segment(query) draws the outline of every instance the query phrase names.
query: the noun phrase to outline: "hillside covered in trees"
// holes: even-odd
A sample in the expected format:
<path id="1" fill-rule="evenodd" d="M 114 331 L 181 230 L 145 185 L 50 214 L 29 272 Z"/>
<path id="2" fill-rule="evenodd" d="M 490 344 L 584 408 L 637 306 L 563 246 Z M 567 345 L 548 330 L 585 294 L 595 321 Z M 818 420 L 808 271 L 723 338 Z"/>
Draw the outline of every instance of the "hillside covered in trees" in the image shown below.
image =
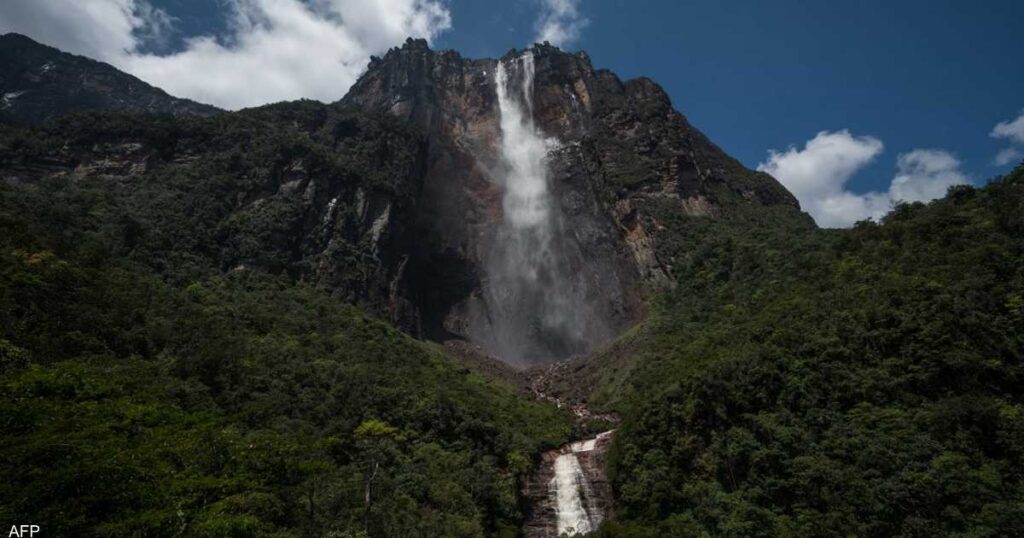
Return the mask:
<path id="1" fill-rule="evenodd" d="M 1024 531 L 1024 165 L 981 188 L 954 187 L 942 201 L 899 205 L 879 223 L 861 222 L 852 229 L 793 234 L 784 229 L 729 229 L 721 226 L 692 252 L 678 252 L 677 288 L 661 299 L 653 317 L 596 358 L 592 403 L 624 411 L 627 417 L 617 433 L 611 470 L 619 507 L 618 522 L 605 526 L 603 536 L 1018 536 Z"/>
<path id="2" fill-rule="evenodd" d="M 674 109 L 665 91 L 646 78 L 624 81 L 575 54 L 544 44 L 497 59 L 471 60 L 413 39 L 375 60 L 349 97 L 331 105 L 299 100 L 228 113 L 178 100 L 106 66 L 16 37 L 3 40 L 9 110 L 0 124 L 0 520 L 39 523 L 53 536 L 241 536 L 430 537 L 521 536 L 532 512 L 525 489 L 556 499 L 551 480 L 529 483 L 542 462 L 557 466 L 558 448 L 586 433 L 615 428 L 607 451 L 585 470 L 609 481 L 613 495 L 598 535 L 611 537 L 710 536 L 1024 536 L 1024 166 L 981 187 L 956 186 L 934 203 L 899 204 L 880 222 L 865 221 L 848 230 L 818 230 L 781 183 L 730 158 Z M 565 143 L 550 151 L 538 142 L 522 161 L 548 163 L 552 190 L 541 205 L 559 215 L 557 243 L 573 252 L 561 276 L 531 294 L 588 284 L 597 317 L 615 318 L 593 352 L 519 372 L 491 360 L 468 326 L 495 313 L 478 301 L 494 283 L 486 255 L 506 207 L 494 176 L 509 165 L 492 155 L 502 135 L 494 69 L 509 67 L 521 80 L 532 140 L 547 132 Z M 521 331 L 536 339 L 545 312 L 526 311 Z M 521 307 L 498 285 L 490 307 Z M 514 267 L 533 279 L 550 265 Z M 73 80 L 103 81 L 82 94 Z M 564 480 L 579 494 L 581 479 Z"/>
<path id="3" fill-rule="evenodd" d="M 302 195 L 270 197 L 256 214 L 233 213 L 236 194 L 277 179 L 282 164 L 301 157 L 318 168 L 318 178 L 343 192 L 402 196 L 382 179 L 388 168 L 367 172 L 364 162 L 392 137 L 408 136 L 378 120 L 300 102 L 238 116 L 207 118 L 84 115 L 36 131 L 0 126 L 0 162 L 9 181 L 0 186 L 0 385 L 0 425 L 4 438 L 0 468 L 0 516 L 7 521 L 42 521 L 53 536 L 269 536 L 448 536 L 515 535 L 521 516 L 517 490 L 536 453 L 566 441 L 570 420 L 552 406 L 527 400 L 513 389 L 454 364 L 436 345 L 418 342 L 303 278 L 291 226 L 302 226 L 293 205 Z M 343 238 L 334 243 L 353 261 L 344 265 L 357 279 L 371 273 L 376 259 L 358 224 L 357 208 L 337 203 Z M 123 145 L 126 136 L 149 152 L 145 160 L 89 161 L 78 152 Z M 320 135 L 281 128 L 282 116 L 298 125 L 311 115 L 330 119 Z M 10 181 L 40 167 L 59 170 L 41 180 Z M 350 148 L 325 158 L 324 139 Z M 110 170 L 134 167 L 137 172 L 115 177 Z M 396 168 L 406 161 L 391 154 L 387 162 Z M 395 151 L 416 147 L 412 137 Z"/>

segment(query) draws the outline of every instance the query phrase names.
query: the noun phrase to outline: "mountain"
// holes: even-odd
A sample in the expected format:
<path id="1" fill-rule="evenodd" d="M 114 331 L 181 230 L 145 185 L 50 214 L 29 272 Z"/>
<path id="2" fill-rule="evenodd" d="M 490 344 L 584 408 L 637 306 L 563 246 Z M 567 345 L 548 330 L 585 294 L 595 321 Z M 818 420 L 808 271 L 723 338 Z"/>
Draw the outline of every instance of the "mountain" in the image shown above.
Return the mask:
<path id="1" fill-rule="evenodd" d="M 37 125 L 68 112 L 90 110 L 115 110 L 157 113 L 210 115 L 220 111 L 215 107 L 173 97 L 162 90 L 154 87 L 105 63 L 63 52 L 16 33 L 0 34 L 0 121 Z"/>
<path id="2" fill-rule="evenodd" d="M 740 167 L 688 125 L 651 81 L 621 82 L 608 72 L 592 70 L 586 57 L 540 46 L 497 60 L 470 60 L 411 41 L 376 61 L 340 103 L 293 102 L 222 114 L 166 95 L 112 68 L 10 35 L 3 37 L 4 87 L 28 92 L 12 97 L 0 127 L 0 366 L 3 370 L 4 481 L 0 501 L 10 517 L 43 520 L 54 535 L 243 535 L 298 534 L 475 536 L 516 534 L 528 516 L 537 529 L 556 528 L 528 505 L 533 467 L 551 465 L 554 450 L 573 435 L 570 413 L 525 394 L 522 375 L 498 365 L 487 353 L 511 360 L 546 360 L 589 349 L 643 318 L 646 296 L 670 288 L 674 272 L 657 235 L 667 211 L 689 223 L 793 220 L 800 229 L 814 229 L 789 194 L 769 177 Z M 503 191 L 513 187 L 512 159 L 497 139 L 514 134 L 542 143 L 549 219 L 540 252 L 564 265 L 538 265 L 540 278 L 583 293 L 538 287 L 551 297 L 585 299 L 578 316 L 599 322 L 578 335 L 543 325 L 537 289 L 497 304 L 493 246 L 505 240 Z M 531 329 L 521 335 L 530 356 L 503 356 L 482 322 L 498 318 L 502 307 Z M 502 120 L 531 103 L 538 119 L 502 127 Z M 445 348 L 407 336 L 454 341 Z M 513 77 L 499 86 L 498 67 Z M 522 94 L 500 99 L 513 84 Z"/>
<path id="3" fill-rule="evenodd" d="M 392 326 L 389 311 L 401 312 L 402 254 L 414 239 L 401 226 L 415 206 L 423 146 L 420 136 L 397 119 L 309 101 L 208 116 L 89 111 L 57 118 L 37 128 L 0 123 L 0 207 L 0 424 L 5 440 L 0 459 L 0 511 L 11 518 L 35 520 L 53 536 L 416 536 L 514 535 L 524 518 L 518 489 L 538 455 L 567 441 L 573 424 L 566 412 L 524 396 L 519 387 L 465 367 L 480 363 L 471 350 L 458 362 L 438 345 L 415 340 Z"/>
<path id="4" fill-rule="evenodd" d="M 689 536 L 1019 536 L 1024 530 L 1024 383 L 1024 165 L 980 188 L 959 185 L 934 202 L 899 205 L 879 223 L 864 222 L 849 230 L 822 230 L 796 236 L 774 230 L 724 230 L 678 270 L 677 284 L 642 325 L 593 358 L 560 365 L 553 384 L 572 389 L 594 409 L 608 407 L 624 414 L 608 464 L 617 500 L 617 520 L 597 535 L 620 537 Z"/>
<path id="5" fill-rule="evenodd" d="M 594 69 L 585 53 L 571 54 L 542 44 L 497 60 L 469 60 L 452 51 L 432 52 L 423 40 L 411 40 L 371 63 L 367 71 L 339 103 L 325 106 L 311 103 L 265 107 L 216 121 L 188 117 L 126 128 L 128 124 L 86 127 L 80 119 L 52 127 L 53 147 L 39 150 L 45 159 L 7 160 L 6 175 L 24 181 L 71 169 L 89 175 L 123 176 L 113 183 L 132 188 L 172 169 L 185 173 L 217 162 L 216 174 L 251 177 L 227 182 L 220 193 L 215 239 L 202 255 L 219 268 L 260 268 L 315 282 L 391 321 L 414 336 L 438 341 L 464 340 L 507 362 L 524 365 L 585 353 L 640 321 L 648 297 L 672 286 L 673 246 L 681 235 L 673 227 L 699 228 L 702 222 L 737 221 L 813 228 L 793 197 L 769 175 L 747 169 L 721 151 L 673 109 L 665 92 L 647 78 L 623 82 L 608 71 Z M 558 284 L 515 286 L 523 277 L 496 266 L 511 253 L 496 251 L 506 214 L 501 192 L 507 163 L 495 142 L 502 137 L 494 74 L 499 63 L 511 65 L 528 56 L 532 63 L 530 99 L 538 133 L 559 145 L 546 162 L 554 228 L 545 242 L 555 263 L 534 272 Z M 272 156 L 247 156 L 244 170 L 224 160 L 259 121 L 298 140 L 299 149 Z M 378 133 L 360 173 L 378 178 L 371 185 L 354 187 L 344 180 L 352 149 L 342 138 L 363 131 Z M 25 94 L 50 112 L 91 109 L 89 102 L 68 98 L 55 107 L 42 98 L 58 89 L 74 97 L 96 86 L 87 78 Z M 105 75 L 107 79 L 143 84 L 104 65 L 66 55 L 11 34 L 5 41 Z M 142 93 L 136 86 L 106 84 L 105 103 L 136 113 Z M 12 72 L 36 64 L 24 53 L 10 62 Z M 192 104 L 167 98 L 172 110 L 187 111 Z M 561 304 L 560 320 L 541 319 L 540 313 L 555 310 Z M 154 104 L 145 110 L 166 110 Z"/>
<path id="6" fill-rule="evenodd" d="M 12 79 L 32 82 L 37 90 L 15 96 L 0 123 L 0 429 L 0 512 L 13 521 L 36 521 L 56 536 L 551 536 L 573 527 L 604 536 L 1015 536 L 1024 534 L 1024 228 L 1024 167 L 977 187 L 959 186 L 935 202 L 897 205 L 887 217 L 846 230 L 819 230 L 787 191 L 768 175 L 746 169 L 699 133 L 650 79 L 623 81 L 577 54 L 541 44 L 494 59 L 469 59 L 413 39 L 376 59 L 339 103 L 300 101 L 219 113 L 170 97 L 110 67 L 7 35 L 0 65 L 5 90 Z M 47 57 L 67 62 L 69 78 L 47 82 Z"/>
<path id="7" fill-rule="evenodd" d="M 672 262 L 666 248 L 673 238 L 659 239 L 658 231 L 673 222 L 728 221 L 744 220 L 763 224 L 785 222 L 804 229 L 814 227 L 793 196 L 769 175 L 747 169 L 718 148 L 673 108 L 667 94 L 648 78 L 623 81 L 607 70 L 595 70 L 585 53 L 570 54 L 545 44 L 509 53 L 501 60 L 462 58 L 456 51 L 431 51 L 424 40 L 412 40 L 376 59 L 340 103 L 395 115 L 418 127 L 427 139 L 426 167 L 417 217 L 421 237 L 430 238 L 419 269 L 429 280 L 420 310 L 425 336 L 436 338 L 455 336 L 477 342 L 493 353 L 513 362 L 530 363 L 585 352 L 622 332 L 642 317 L 645 298 L 672 285 Z M 507 211 L 501 194 L 503 155 L 498 151 L 502 130 L 495 71 L 506 64 L 528 94 L 523 98 L 540 134 L 559 146 L 548 157 L 550 196 L 557 213 L 555 240 L 566 278 L 561 287 L 581 290 L 575 314 L 603 321 L 599 330 L 583 330 L 585 345 L 574 345 L 565 334 L 545 334 L 536 319 L 513 320 L 508 331 L 529 345 L 510 349 L 498 342 L 500 307 L 492 300 L 495 270 L 488 268 Z M 545 311 L 544 298 L 515 294 L 522 311 Z"/>

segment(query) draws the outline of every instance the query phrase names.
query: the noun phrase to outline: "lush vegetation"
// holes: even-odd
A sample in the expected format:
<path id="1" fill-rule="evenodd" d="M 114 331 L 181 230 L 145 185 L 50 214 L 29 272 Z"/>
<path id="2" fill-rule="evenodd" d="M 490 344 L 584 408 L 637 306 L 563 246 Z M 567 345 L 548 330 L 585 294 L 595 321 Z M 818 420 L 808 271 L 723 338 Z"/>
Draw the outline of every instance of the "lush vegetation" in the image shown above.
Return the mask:
<path id="1" fill-rule="evenodd" d="M 373 205 L 399 221 L 415 199 L 423 141 L 394 120 L 301 101 L 207 118 L 80 114 L 35 130 L 0 126 L 0 232 L 0 520 L 39 522 L 50 536 L 515 536 L 521 519 L 518 484 L 537 453 L 567 440 L 571 422 L 553 407 L 522 399 L 508 386 L 484 378 L 367 314 L 383 310 L 393 253 L 410 249 L 409 238 L 374 230 Z M 600 531 L 604 536 L 1024 536 L 1024 167 L 981 188 L 958 187 L 933 204 L 901 204 L 880 223 L 863 222 L 850 230 L 814 230 L 790 209 L 764 207 L 723 218 L 688 217 L 669 204 L 650 208 L 660 257 L 670 264 L 678 285 L 653 305 L 650 318 L 579 368 L 576 390 L 595 410 L 614 409 L 624 416 L 609 459 L 618 512 Z"/>
<path id="2" fill-rule="evenodd" d="M 40 129 L 20 129 L 0 124 L 0 172 L 32 186 L 39 197 L 66 197 L 77 206 L 41 205 L 25 198 L 19 216 L 4 223 L 6 231 L 19 234 L 54 233 L 38 224 L 77 217 L 82 227 L 104 227 L 114 255 L 139 264 L 177 284 L 243 266 L 325 284 L 352 302 L 370 301 L 375 290 L 370 277 L 382 263 L 368 240 L 366 213 L 376 199 L 390 202 L 394 220 L 401 220 L 417 196 L 421 138 L 397 120 L 384 116 L 370 116 L 345 108 L 300 100 L 207 118 L 100 113 L 69 115 Z M 39 185 L 37 178 L 51 176 L 50 180 Z"/>
<path id="3" fill-rule="evenodd" d="M 605 536 L 1024 536 L 1024 180 L 1023 168 L 982 188 L 954 187 L 943 201 L 898 205 L 881 223 L 863 222 L 849 230 L 798 233 L 785 229 L 721 226 L 713 233 L 696 233 L 693 221 L 668 226 L 665 232 L 684 239 L 672 256 L 679 286 L 662 301 L 651 320 L 624 339 L 640 358 L 606 362 L 619 376 L 604 372 L 603 383 L 616 383 L 618 395 L 598 385 L 595 400 L 626 411 L 626 419 L 617 434 L 611 470 L 619 507 L 618 519 L 603 528 Z"/>
<path id="4" fill-rule="evenodd" d="M 58 171 L 50 179 L 0 185 L 0 476 L 0 520 L 39 523 L 50 536 L 455 536 L 516 535 L 519 523 L 518 483 L 539 451 L 565 442 L 570 420 L 551 406 L 522 399 L 509 387 L 483 378 L 332 295 L 326 287 L 303 282 L 310 261 L 294 233 L 311 219 L 292 204 L 306 194 L 277 188 L 301 162 L 319 188 L 341 199 L 338 211 L 352 215 L 356 189 L 402 199 L 411 196 L 402 180 L 413 158 L 416 139 L 386 122 L 308 102 L 203 119 L 78 116 L 36 132 L 4 128 L 0 134 L 0 161 L 10 178 L 34 167 Z M 351 251 L 338 253 L 337 267 L 363 274 L 373 261 L 355 219 L 337 219 Z M 96 171 L 95 153 L 120 156 L 102 163 L 113 169 Z M 144 173 L 132 173 L 140 147 L 147 159 Z M 238 200 L 266 195 L 268 202 L 252 205 Z"/>

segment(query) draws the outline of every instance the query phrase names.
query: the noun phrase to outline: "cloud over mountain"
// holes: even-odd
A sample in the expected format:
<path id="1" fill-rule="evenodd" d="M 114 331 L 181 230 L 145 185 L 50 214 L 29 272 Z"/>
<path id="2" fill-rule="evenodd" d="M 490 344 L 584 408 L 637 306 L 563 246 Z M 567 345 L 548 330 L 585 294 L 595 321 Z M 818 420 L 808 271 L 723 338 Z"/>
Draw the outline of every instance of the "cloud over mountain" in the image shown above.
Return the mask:
<path id="1" fill-rule="evenodd" d="M 579 0 L 541 0 L 541 11 L 536 22 L 536 42 L 547 42 L 562 47 L 569 44 L 578 39 L 582 30 L 590 22 L 579 12 Z"/>
<path id="2" fill-rule="evenodd" d="M 757 168 L 774 176 L 796 196 L 804 209 L 823 227 L 847 227 L 860 220 L 882 217 L 896 202 L 928 201 L 944 195 L 949 186 L 971 182 L 960 169 L 960 161 L 949 152 L 933 149 L 917 149 L 898 156 L 896 173 L 887 192 L 856 193 L 848 189 L 847 184 L 851 177 L 876 159 L 883 152 L 884 144 L 879 139 L 869 136 L 856 136 L 845 130 L 833 132 L 821 131 L 801 148 L 792 147 L 783 152 L 771 150 L 768 159 Z"/>
<path id="3" fill-rule="evenodd" d="M 0 4 L 0 32 L 17 31 L 56 47 L 106 61 L 178 96 L 186 97 L 232 110 L 276 101 L 304 98 L 332 101 L 340 98 L 363 71 L 371 55 L 380 53 L 410 36 L 431 39 L 452 25 L 448 7 L 436 0 L 235 0 L 228 2 L 228 34 L 190 37 L 182 50 L 164 55 L 142 52 L 143 43 L 168 31 L 174 20 L 144 0 L 86 0 L 71 3 L 58 0 L 10 0 Z"/>

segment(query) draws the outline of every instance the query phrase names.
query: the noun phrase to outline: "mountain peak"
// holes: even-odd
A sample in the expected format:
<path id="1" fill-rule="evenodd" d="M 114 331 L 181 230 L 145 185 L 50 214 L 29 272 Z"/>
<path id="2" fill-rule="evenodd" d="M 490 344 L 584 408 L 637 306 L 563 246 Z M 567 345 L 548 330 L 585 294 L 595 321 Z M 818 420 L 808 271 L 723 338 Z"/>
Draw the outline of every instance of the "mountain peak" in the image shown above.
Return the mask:
<path id="1" fill-rule="evenodd" d="M 374 61 L 341 101 L 343 105 L 386 113 L 409 121 L 427 136 L 429 151 L 419 204 L 419 236 L 432 239 L 423 246 L 425 257 L 419 261 L 431 301 L 424 305 L 424 334 L 437 338 L 459 336 L 513 362 L 546 360 L 586 351 L 550 334 L 525 335 L 539 327 L 524 312 L 542 310 L 543 297 L 536 298 L 538 305 L 522 304 L 523 312 L 500 312 L 500 306 L 487 303 L 493 278 L 489 279 L 505 213 L 516 206 L 504 201 L 509 163 L 506 112 L 523 118 L 551 152 L 533 157 L 546 161 L 543 182 L 560 227 L 555 235 L 567 287 L 587 296 L 584 316 L 602 326 L 586 339 L 595 345 L 627 328 L 642 316 L 645 296 L 670 284 L 672 266 L 657 231 L 680 215 L 711 219 L 768 218 L 769 212 L 808 228 L 812 225 L 789 192 L 770 176 L 747 169 L 716 146 L 674 109 L 667 93 L 650 78 L 623 81 L 610 71 L 594 68 L 586 52 L 566 52 L 547 43 L 510 51 L 500 58 L 469 59 L 454 51 L 432 51 L 425 41 L 410 40 Z M 523 315 L 515 319 L 525 345 L 509 352 L 492 320 Z M 520 110 L 500 110 L 511 91 Z M 499 71 L 506 87 L 499 93 Z"/>
<path id="2" fill-rule="evenodd" d="M 0 43 L 14 43 L 19 42 L 32 45 L 45 46 L 35 41 L 26 35 L 14 32 L 10 32 L 8 33 L 0 34 Z"/>
<path id="3" fill-rule="evenodd" d="M 217 108 L 185 99 L 176 98 L 108 64 L 77 55 L 70 54 L 40 43 L 22 34 L 10 33 L 0 36 L 0 121 L 22 124 L 40 124 L 67 113 L 89 110 L 115 110 L 141 112 L 208 115 L 218 112 Z"/>

